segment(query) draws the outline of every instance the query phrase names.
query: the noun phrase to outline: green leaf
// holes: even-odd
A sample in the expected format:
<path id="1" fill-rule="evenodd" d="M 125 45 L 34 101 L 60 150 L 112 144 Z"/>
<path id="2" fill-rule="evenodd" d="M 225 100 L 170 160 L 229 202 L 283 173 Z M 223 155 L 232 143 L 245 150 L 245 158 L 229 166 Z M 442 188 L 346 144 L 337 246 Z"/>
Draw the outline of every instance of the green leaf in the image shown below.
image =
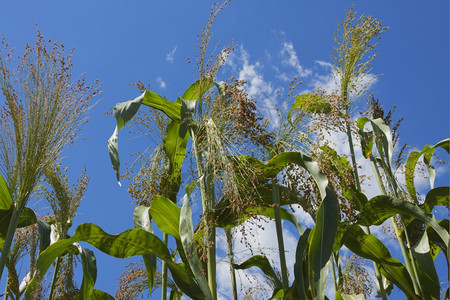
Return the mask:
<path id="1" fill-rule="evenodd" d="M 336 299 L 349 300 L 365 300 L 365 298 L 364 294 L 345 294 L 338 291 L 336 291 Z"/>
<path id="2" fill-rule="evenodd" d="M 198 256 L 195 243 L 193 226 L 192 219 L 192 214 L 187 195 L 183 196 L 183 204 L 181 210 L 181 214 L 179 220 L 179 229 L 182 245 L 191 269 L 193 273 L 196 278 L 199 285 L 207 299 L 213 299 L 207 280 L 203 272 L 201 263 Z"/>
<path id="3" fill-rule="evenodd" d="M 304 269 L 308 269 L 308 264 L 304 262 L 307 255 L 307 250 L 309 245 L 308 242 L 311 229 L 307 228 L 304 233 L 300 237 L 297 245 L 296 252 L 296 260 L 294 265 L 295 283 L 297 289 L 301 299 L 306 299 L 306 292 L 309 286 L 309 282 L 308 278 L 305 274 Z"/>
<path id="4" fill-rule="evenodd" d="M 9 210 L 13 202 L 12 198 L 9 191 L 8 187 L 2 175 L 0 173 L 0 210 Z"/>
<path id="5" fill-rule="evenodd" d="M 420 207 L 423 211 L 427 213 L 431 213 L 435 206 L 448 206 L 449 204 L 449 197 L 450 191 L 449 187 L 440 187 L 430 190 L 427 194 L 424 202 Z"/>
<path id="6" fill-rule="evenodd" d="M 151 203 L 150 212 L 153 219 L 157 225 L 159 229 L 163 232 L 174 236 L 176 240 L 181 240 L 180 235 L 179 229 L 180 217 L 180 208 L 174 203 L 168 199 L 162 196 L 156 195 Z"/>
<path id="7" fill-rule="evenodd" d="M 100 290 L 94 289 L 92 295 L 91 294 L 92 298 L 90 299 L 95 300 L 114 300 L 114 297 L 105 292 Z"/>
<path id="8" fill-rule="evenodd" d="M 442 249 L 444 256 L 447 250 L 447 248 L 445 244 L 435 230 L 433 230 L 429 225 L 426 230 L 430 244 L 430 253 L 434 261 L 438 254 L 439 254 L 439 250 Z M 449 220 L 447 219 L 443 219 L 439 221 L 438 222 L 440 226 L 448 231 L 449 227 Z"/>
<path id="9" fill-rule="evenodd" d="M 104 232 L 101 228 L 94 224 L 87 223 L 78 226 L 72 238 L 61 240 L 51 245 L 44 251 L 40 255 L 36 263 L 37 272 L 43 277 L 57 256 L 63 253 L 67 247 L 76 242 L 85 241 L 108 255 L 118 258 L 125 258 L 138 255 L 151 254 L 165 260 L 175 282 L 184 293 L 194 299 L 202 299 L 204 295 L 198 286 L 186 272 L 183 265 L 173 262 L 169 251 L 166 245 L 156 236 L 144 230 L 135 228 L 127 230 L 117 235 L 111 235 Z M 36 285 L 36 278 L 33 278 L 26 289 L 25 298 L 31 300 L 31 294 Z"/>
<path id="10" fill-rule="evenodd" d="M 135 228 L 140 228 L 145 230 L 153 234 L 153 229 L 152 229 L 150 217 L 149 208 L 145 206 L 139 206 L 134 209 L 133 219 Z M 153 287 L 155 279 L 157 266 L 156 256 L 148 254 L 144 254 L 143 257 L 144 263 L 146 268 L 149 288 L 150 292 Z"/>
<path id="11" fill-rule="evenodd" d="M 81 249 L 81 261 L 83 269 L 83 275 L 82 284 L 80 290 L 80 300 L 85 300 L 92 299 L 92 296 L 97 276 L 97 270 L 96 259 L 94 254 L 91 250 L 85 249 Z"/>
<path id="12" fill-rule="evenodd" d="M 124 126 L 127 122 L 133 118 L 133 117 L 138 111 L 143 101 L 144 96 L 145 92 L 143 94 L 134 99 L 125 102 L 117 103 L 113 109 L 113 114 L 116 119 L 117 125 L 118 130 L 119 130 L 124 127 Z"/>
<path id="13" fill-rule="evenodd" d="M 415 204 L 397 199 L 389 196 L 381 195 L 373 198 L 365 205 L 358 218 L 358 224 L 366 226 L 379 225 L 389 218 L 397 214 L 407 215 L 418 219 L 430 225 L 437 233 L 448 248 L 449 234 L 436 221 L 433 215 L 426 213 Z"/>
<path id="14" fill-rule="evenodd" d="M 247 220 L 255 216 L 255 215 L 264 216 L 275 219 L 274 208 L 270 207 L 253 206 L 246 209 L 246 213 L 241 214 L 237 216 L 230 210 L 224 211 L 220 211 L 215 215 L 217 215 L 216 222 L 217 227 L 226 228 L 231 228 L 239 225 L 243 223 Z M 295 216 L 289 211 L 281 207 L 280 208 L 281 219 L 288 221 L 296 227 L 301 235 L 303 233 L 303 229 Z"/>
<path id="15" fill-rule="evenodd" d="M 409 297 L 413 299 L 419 299 L 419 297 L 415 294 L 413 285 L 407 269 L 401 262 L 390 255 L 389 251 L 381 241 L 373 235 L 364 233 L 360 226 L 355 224 L 348 226 L 343 238 L 344 244 L 346 247 L 356 254 L 364 258 L 372 260 L 382 266 L 381 271 L 384 276 L 399 287 Z"/>
<path id="16" fill-rule="evenodd" d="M 177 122 L 180 122 L 181 118 L 181 104 L 177 102 L 172 102 L 162 97 L 156 93 L 149 91 L 144 92 L 143 104 L 160 110 L 165 113 L 168 117 Z"/>
<path id="17" fill-rule="evenodd" d="M 40 253 L 46 249 L 50 244 L 51 226 L 51 225 L 44 221 L 38 220 L 39 241 L 39 253 Z"/>
<path id="18" fill-rule="evenodd" d="M 189 87 L 183 94 L 181 98 L 185 100 L 197 100 L 202 97 L 204 93 L 214 86 L 214 80 L 211 78 L 205 78 L 198 80 Z"/>
<path id="19" fill-rule="evenodd" d="M 408 157 L 405 167 L 405 177 L 406 185 L 408 192 L 413 199 L 417 202 L 417 197 L 414 182 L 415 176 L 414 174 L 417 163 L 420 158 L 423 154 L 428 162 L 427 166 L 430 171 L 429 161 L 434 151 L 438 148 L 442 148 L 448 152 L 449 152 L 449 139 L 446 139 L 440 142 L 439 142 L 433 146 L 431 145 L 425 145 L 421 151 L 412 151 Z M 433 176 L 430 176 L 430 180 L 434 181 Z"/>
<path id="20" fill-rule="evenodd" d="M 275 272 L 270 264 L 270 263 L 266 256 L 256 255 L 239 264 L 234 263 L 233 265 L 235 269 L 239 269 L 244 270 L 253 267 L 257 267 L 261 269 L 265 275 L 272 279 L 273 283 L 274 283 L 276 288 L 278 288 L 282 289 L 282 284 L 279 278 L 277 277 Z"/>
<path id="21" fill-rule="evenodd" d="M 426 230 L 422 235 L 422 237 L 418 244 L 413 247 L 413 253 L 415 260 L 418 265 L 419 275 L 419 281 L 423 289 L 424 294 L 425 298 L 430 299 L 440 299 L 440 289 L 439 278 L 435 268 L 433 259 L 430 253 L 430 249 L 428 237 Z"/>
<path id="22" fill-rule="evenodd" d="M 335 195 L 331 190 L 327 189 L 327 195 L 321 204 L 316 217 L 316 223 L 310 235 L 308 254 L 308 268 L 311 275 L 310 281 L 314 297 L 318 299 L 324 299 L 325 295 L 326 285 L 328 277 L 328 267 L 327 265 L 330 258 L 335 240 L 339 218 L 339 213 L 337 201 Z"/>
<path id="23" fill-rule="evenodd" d="M 320 171 L 319 164 L 310 157 L 299 152 L 284 152 L 275 156 L 267 162 L 262 162 L 251 156 L 237 156 L 233 157 L 235 162 L 239 164 L 242 167 L 251 167 L 260 172 L 260 179 L 265 182 L 271 178 L 273 178 L 286 167 L 291 164 L 295 164 L 307 170 L 313 178 L 319 189 L 322 199 L 324 199 L 326 195 L 326 188 L 328 184 L 328 178 Z"/>
<path id="24" fill-rule="evenodd" d="M 120 162 L 118 150 L 118 128 L 117 125 L 111 137 L 108 139 L 107 144 L 111 163 L 116 174 L 116 178 L 119 185 L 120 186 L 121 185 L 120 180 Z"/>
<path id="25" fill-rule="evenodd" d="M 303 110 L 307 112 L 314 113 L 323 113 L 327 114 L 331 112 L 331 105 L 329 101 L 324 98 L 314 94 L 302 94 L 297 96 L 295 101 L 287 114 L 288 120 L 291 116 L 292 111 L 297 110 Z"/>
<path id="26" fill-rule="evenodd" d="M 3 247 L 4 240 L 6 236 L 12 215 L 14 207 L 12 206 L 7 210 L 0 210 L 0 247 Z M 19 217 L 17 228 L 27 227 L 36 223 L 37 219 L 35 214 L 33 210 L 27 207 L 25 207 L 23 211 Z"/>

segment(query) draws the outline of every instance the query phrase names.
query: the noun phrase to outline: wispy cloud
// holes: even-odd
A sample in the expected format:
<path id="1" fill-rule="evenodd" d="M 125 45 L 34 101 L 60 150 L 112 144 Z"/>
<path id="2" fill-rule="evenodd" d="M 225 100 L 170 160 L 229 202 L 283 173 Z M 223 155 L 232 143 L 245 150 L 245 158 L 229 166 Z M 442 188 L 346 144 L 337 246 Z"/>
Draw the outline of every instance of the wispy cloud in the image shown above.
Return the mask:
<path id="1" fill-rule="evenodd" d="M 171 50 L 168 54 L 167 52 L 166 59 L 168 62 L 173 63 L 175 58 L 174 57 L 176 50 L 177 50 L 177 46 L 175 46 L 172 51 Z"/>
<path id="2" fill-rule="evenodd" d="M 295 72 L 295 76 L 302 77 L 306 77 L 310 75 L 311 75 L 312 71 L 303 67 L 300 63 L 298 56 L 296 52 L 292 43 L 293 42 L 283 42 L 283 47 L 280 53 L 282 58 L 282 63 L 284 66 L 288 66 L 294 68 Z"/>
<path id="3" fill-rule="evenodd" d="M 157 77 L 156 80 L 160 87 L 160 88 L 165 89 L 166 89 L 166 84 L 163 80 L 162 77 Z"/>
<path id="4" fill-rule="evenodd" d="M 240 55 L 239 59 L 241 67 L 239 67 L 239 79 L 243 79 L 247 81 L 247 84 L 245 88 L 249 96 L 258 101 L 262 105 L 262 109 L 266 114 L 271 123 L 270 124 L 273 128 L 277 128 L 279 126 L 280 118 L 276 109 L 277 103 L 277 98 L 276 91 L 270 81 L 266 81 L 261 70 L 263 68 L 262 64 L 258 62 L 250 63 L 250 56 L 242 45 L 240 48 Z M 228 65 L 236 67 L 235 59 L 231 59 Z"/>

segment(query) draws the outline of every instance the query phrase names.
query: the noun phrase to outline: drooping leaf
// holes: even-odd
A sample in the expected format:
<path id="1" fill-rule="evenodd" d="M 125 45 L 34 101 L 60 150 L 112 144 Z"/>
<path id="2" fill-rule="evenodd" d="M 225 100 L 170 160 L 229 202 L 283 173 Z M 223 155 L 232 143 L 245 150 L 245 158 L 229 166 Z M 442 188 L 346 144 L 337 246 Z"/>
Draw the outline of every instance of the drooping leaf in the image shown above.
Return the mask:
<path id="1" fill-rule="evenodd" d="M 442 250 L 445 256 L 447 249 L 447 248 L 445 244 L 435 230 L 429 226 L 427 226 L 427 230 L 426 228 L 428 238 L 430 243 L 430 253 L 433 259 L 434 260 L 438 255 L 440 250 Z M 448 232 L 449 228 L 449 220 L 447 219 L 443 219 L 439 221 L 438 220 L 439 225 L 443 228 Z"/>
<path id="2" fill-rule="evenodd" d="M 430 253 L 430 249 L 428 237 L 426 230 L 422 235 L 422 237 L 418 244 L 413 247 L 413 253 L 415 260 L 418 265 L 420 283 L 423 289 L 424 294 L 426 299 L 434 299 L 438 300 L 440 297 L 440 289 L 439 278 L 435 268 L 433 259 Z"/>
<path id="3" fill-rule="evenodd" d="M 358 223 L 365 226 L 379 225 L 389 218 L 397 214 L 407 215 L 418 219 L 430 225 L 437 233 L 448 248 L 449 234 L 435 220 L 434 216 L 423 211 L 418 205 L 388 196 L 382 195 L 373 198 L 365 205 L 358 218 Z"/>
<path id="4" fill-rule="evenodd" d="M 51 226 L 51 225 L 44 221 L 38 220 L 39 241 L 39 253 L 40 253 L 46 249 L 50 244 Z"/>
<path id="5" fill-rule="evenodd" d="M 97 275 L 97 270 L 96 259 L 94 254 L 91 250 L 87 249 L 81 249 L 81 260 L 83 271 L 83 275 L 82 284 L 80 290 L 80 300 L 84 300 L 93 299 L 92 295 L 94 290 L 94 286 L 96 281 Z"/>
<path id="6" fill-rule="evenodd" d="M 308 268 L 311 275 L 310 281 L 314 297 L 318 299 L 324 299 L 325 295 L 326 285 L 328 277 L 324 275 L 329 273 L 327 265 L 330 258 L 335 240 L 339 218 L 339 213 L 337 200 L 334 194 L 331 190 L 327 189 L 327 194 L 320 206 L 316 218 L 316 224 L 312 230 L 309 238 L 308 261 Z"/>
<path id="7" fill-rule="evenodd" d="M 379 154 L 387 166 L 389 171 L 392 172 L 392 162 L 393 150 L 392 135 L 389 126 L 387 126 L 381 118 L 375 119 L 370 119 L 366 117 L 362 117 L 357 120 L 357 125 L 360 131 L 363 131 L 364 127 L 367 122 L 370 122 L 372 126 L 375 138 L 375 143 L 377 146 Z"/>
<path id="8" fill-rule="evenodd" d="M 135 228 L 140 228 L 145 230 L 153 234 L 153 229 L 152 229 L 150 217 L 149 208 L 145 206 L 139 206 L 135 208 L 133 215 L 133 219 Z M 156 256 L 149 254 L 144 254 L 143 257 L 144 264 L 146 268 L 149 288 L 149 290 L 152 290 L 155 279 L 156 271 L 157 267 Z"/>
<path id="9" fill-rule="evenodd" d="M 304 262 L 307 255 L 307 250 L 309 245 L 308 242 L 311 229 L 307 228 L 303 234 L 301 235 L 297 244 L 294 268 L 295 280 L 295 284 L 298 291 L 299 297 L 302 299 L 306 299 L 306 292 L 308 288 L 309 284 L 308 276 L 305 276 L 304 268 L 308 268 L 308 264 Z"/>
<path id="10" fill-rule="evenodd" d="M 425 156 L 428 162 L 429 169 L 430 171 L 429 161 L 432 155 L 437 148 L 442 148 L 448 152 L 449 152 L 449 139 L 444 139 L 446 140 L 441 141 L 434 145 L 425 145 L 421 151 L 412 151 L 408 157 L 405 167 L 405 177 L 406 185 L 408 192 L 413 199 L 417 202 L 417 197 L 414 182 L 415 176 L 414 174 L 417 163 L 420 157 L 423 155 Z M 434 180 L 431 175 L 430 180 Z"/>
<path id="11" fill-rule="evenodd" d="M 415 294 L 412 282 L 406 267 L 398 260 L 392 257 L 391 256 L 389 251 L 381 241 L 372 234 L 369 235 L 364 232 L 358 224 L 348 226 L 343 238 L 344 244 L 346 247 L 356 254 L 362 257 L 373 261 L 380 264 L 381 268 L 381 273 L 400 288 L 407 296 L 418 300 L 419 296 Z"/>
<path id="12" fill-rule="evenodd" d="M 320 172 L 319 164 L 310 157 L 299 152 L 283 152 L 275 156 L 266 162 L 262 162 L 251 156 L 237 156 L 233 157 L 234 161 L 244 167 L 249 166 L 259 171 L 261 181 L 266 181 L 271 178 L 273 178 L 286 167 L 291 164 L 295 164 L 307 170 L 313 178 L 319 189 L 322 199 L 324 199 L 326 195 L 326 188 L 328 184 L 328 180 L 326 176 Z"/>
<path id="13" fill-rule="evenodd" d="M 124 126 L 127 122 L 133 118 L 133 117 L 138 111 L 143 101 L 144 95 L 146 93 L 144 93 L 134 99 L 125 102 L 117 103 L 113 109 L 113 114 L 116 120 L 117 124 L 117 129 L 119 130 L 124 127 Z"/>
<path id="14" fill-rule="evenodd" d="M 253 267 L 257 267 L 261 269 L 265 275 L 269 277 L 273 282 L 274 283 L 276 288 L 281 288 L 282 290 L 282 284 L 279 278 L 277 277 L 275 272 L 270 264 L 270 263 L 266 256 L 256 255 L 243 262 L 238 264 L 234 263 L 233 265 L 235 269 L 239 269 L 244 270 Z"/>
<path id="15" fill-rule="evenodd" d="M 183 248 L 185 253 L 191 269 L 196 278 L 199 285 L 207 299 L 213 299 L 207 280 L 203 272 L 201 263 L 198 256 L 196 247 L 195 243 L 193 226 L 192 219 L 192 214 L 187 195 L 185 195 L 183 199 L 183 203 L 179 220 L 179 231 Z"/>
<path id="16" fill-rule="evenodd" d="M 118 127 L 116 126 L 114 131 L 111 137 L 108 139 L 107 144 L 111 163 L 116 174 L 116 178 L 119 185 L 120 186 L 121 185 L 120 180 L 120 162 L 118 148 Z"/>
<path id="17" fill-rule="evenodd" d="M 108 255 L 118 258 L 124 258 L 138 255 L 151 254 L 165 260 L 174 280 L 180 289 L 187 295 L 194 299 L 200 299 L 205 297 L 198 286 L 186 272 L 183 266 L 172 261 L 170 253 L 166 245 L 156 236 L 144 230 L 136 228 L 127 230 L 117 235 L 111 235 L 104 232 L 101 228 L 94 224 L 80 224 L 71 238 L 59 241 L 49 246 L 38 258 L 36 265 L 37 270 L 42 277 L 51 265 L 57 256 L 63 253 L 68 246 L 76 242 L 85 241 Z M 36 278 L 33 278 L 26 289 L 25 296 L 26 299 L 31 299 L 31 294 L 36 285 Z"/>
<path id="18" fill-rule="evenodd" d="M 241 214 L 237 216 L 230 211 L 226 211 L 229 213 L 225 215 L 225 212 L 219 213 L 218 212 L 216 221 L 217 223 L 217 227 L 226 228 L 231 228 L 239 225 L 243 223 L 247 220 L 255 216 L 255 215 L 268 217 L 275 220 L 274 207 L 268 207 L 254 206 L 246 209 L 246 213 Z M 291 212 L 281 207 L 280 208 L 281 219 L 288 221 L 296 227 L 301 235 L 303 233 L 303 229 L 295 216 Z"/>
<path id="19" fill-rule="evenodd" d="M 9 210 L 13 202 L 9 190 L 5 181 L 2 175 L 0 173 L 0 210 Z"/>
<path id="20" fill-rule="evenodd" d="M 214 80 L 211 78 L 204 78 L 199 80 L 198 80 L 190 86 L 189 87 L 183 94 L 181 98 L 188 101 L 193 100 L 197 100 L 203 96 L 206 91 L 207 91 L 214 86 Z"/>
<path id="21" fill-rule="evenodd" d="M 90 299 L 95 300 L 114 300 L 114 297 L 109 294 L 105 292 L 100 290 L 94 289 L 92 295 L 91 294 L 92 298 Z"/>
<path id="22" fill-rule="evenodd" d="M 449 187 L 438 187 L 429 191 L 426 196 L 424 203 L 420 205 L 420 207 L 423 211 L 427 213 L 431 213 L 435 206 L 442 206 L 449 205 L 449 197 L 450 191 Z"/>
<path id="23" fill-rule="evenodd" d="M 180 240 L 179 224 L 180 222 L 180 208 L 174 203 L 168 199 L 162 196 L 156 195 L 151 203 L 150 214 L 160 230 L 165 233 L 169 234 L 175 237 L 175 239 Z"/>
<path id="24" fill-rule="evenodd" d="M 297 96 L 295 101 L 288 113 L 287 117 L 290 118 L 293 110 L 303 110 L 307 112 L 314 113 L 323 113 L 327 114 L 331 112 L 331 105 L 329 101 L 322 97 L 318 95 L 314 94 L 302 94 Z"/>
<path id="25" fill-rule="evenodd" d="M 172 102 L 162 97 L 156 93 L 151 91 L 147 91 L 144 93 L 143 104 L 160 110 L 166 114 L 169 118 L 179 123 L 181 119 L 181 103 L 177 102 Z"/>

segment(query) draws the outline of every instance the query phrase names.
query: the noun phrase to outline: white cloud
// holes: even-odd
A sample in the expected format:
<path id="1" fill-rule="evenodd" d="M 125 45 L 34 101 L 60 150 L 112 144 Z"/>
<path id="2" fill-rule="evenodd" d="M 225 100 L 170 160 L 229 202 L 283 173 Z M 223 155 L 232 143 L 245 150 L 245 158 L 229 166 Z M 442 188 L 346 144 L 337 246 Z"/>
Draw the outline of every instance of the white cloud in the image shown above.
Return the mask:
<path id="1" fill-rule="evenodd" d="M 157 77 L 156 80 L 160 87 L 160 88 L 165 89 L 166 89 L 166 84 L 163 80 L 162 77 Z"/>
<path id="2" fill-rule="evenodd" d="M 174 61 L 174 55 L 177 49 L 177 46 L 175 46 L 172 51 L 171 50 L 168 54 L 167 52 L 166 59 L 167 61 L 171 63 L 175 62 Z"/>
<path id="3" fill-rule="evenodd" d="M 302 66 L 301 65 L 296 52 L 291 42 L 283 42 L 283 47 L 280 53 L 282 58 L 282 64 L 286 66 L 289 66 L 295 69 L 296 73 L 295 76 L 304 77 L 305 77 L 309 76 L 312 72 L 311 70 L 307 69 L 306 69 Z"/>
<path id="4" fill-rule="evenodd" d="M 279 126 L 280 118 L 276 109 L 277 103 L 277 98 L 276 91 L 273 87 L 271 82 L 265 80 L 261 70 L 263 67 L 261 63 L 257 62 L 250 64 L 250 57 L 247 51 L 241 45 L 240 50 L 240 56 L 238 59 L 242 66 L 239 71 L 239 79 L 243 79 L 247 81 L 245 88 L 249 96 L 253 98 L 262 105 L 262 109 L 266 114 L 268 119 L 271 120 L 270 126 L 273 128 L 277 128 Z M 237 66 L 233 58 L 228 61 L 229 66 Z"/>

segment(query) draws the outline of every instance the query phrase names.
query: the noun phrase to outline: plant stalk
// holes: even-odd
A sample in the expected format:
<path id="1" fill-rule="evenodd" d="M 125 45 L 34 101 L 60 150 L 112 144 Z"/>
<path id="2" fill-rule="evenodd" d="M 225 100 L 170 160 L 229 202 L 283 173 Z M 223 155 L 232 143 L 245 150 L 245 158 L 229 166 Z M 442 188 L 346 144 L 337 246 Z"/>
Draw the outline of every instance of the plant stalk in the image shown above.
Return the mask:
<path id="1" fill-rule="evenodd" d="M 280 208 L 280 195 L 279 188 L 277 184 L 275 178 L 272 181 L 272 196 L 274 207 L 275 224 L 276 226 L 277 238 L 279 250 L 282 281 L 284 291 L 286 295 L 286 293 L 289 287 L 285 254 L 282 226 Z"/>
<path id="2" fill-rule="evenodd" d="M 214 198 L 214 187 L 212 174 L 208 174 L 207 179 L 204 178 L 203 165 L 203 159 L 202 154 L 197 147 L 196 135 L 191 127 L 190 132 L 192 138 L 194 151 L 196 159 L 198 175 L 200 179 L 200 186 L 202 202 L 204 226 L 205 230 L 205 235 L 207 238 L 207 263 L 208 283 L 212 294 L 213 300 L 217 300 L 216 268 L 215 247 L 215 229 L 213 216 Z"/>
<path id="3" fill-rule="evenodd" d="M 54 263 L 54 270 L 52 278 L 51 286 L 49 294 L 49 296 L 48 300 L 52 300 L 53 298 L 54 290 L 56 285 L 58 272 L 59 270 L 60 265 L 61 257 L 58 256 L 58 257 Z"/>
<path id="4" fill-rule="evenodd" d="M 406 268 L 412 280 L 415 292 L 416 293 L 421 295 L 423 294 L 421 288 L 417 282 L 417 270 L 414 263 L 412 265 L 410 257 L 405 247 L 405 244 L 401 232 L 398 227 L 395 218 L 391 216 L 391 221 L 394 227 L 395 232 L 398 239 L 399 245 L 400 246 L 405 263 Z M 382 182 L 381 176 L 373 157 L 370 158 L 373 170 L 380 189 L 383 194 L 387 195 L 386 190 Z M 395 179 L 391 177 L 391 181 L 393 181 L 393 189 L 396 196 L 398 199 L 397 185 L 396 187 Z M 411 248 L 408 246 L 411 257 L 412 257 Z M 406 227 L 405 229 L 405 235 L 407 238 Z M 383 283 L 379 281 L 381 284 Z M 408 244 L 409 246 L 409 239 Z"/>
<path id="5" fill-rule="evenodd" d="M 168 271 L 167 264 L 164 259 L 163 261 L 162 259 L 162 291 L 161 298 L 162 300 L 166 300 L 167 298 L 167 291 Z M 167 246 L 168 242 L 168 234 L 164 233 L 163 236 L 163 241 L 166 246 Z"/>
<path id="6" fill-rule="evenodd" d="M 235 274 L 235 269 L 233 265 L 233 259 L 234 255 L 233 251 L 232 236 L 231 229 L 227 228 L 225 230 L 227 240 L 228 248 L 228 255 L 230 267 L 231 280 L 232 286 L 232 292 L 233 300 L 237 300 L 237 286 Z"/>
<path id="7" fill-rule="evenodd" d="M 361 191 L 361 187 L 359 179 L 359 175 L 357 167 L 356 158 L 354 147 L 353 140 L 351 132 L 350 120 L 347 120 L 346 125 L 347 131 L 347 135 L 351 154 L 352 162 L 353 173 L 356 187 L 358 191 Z M 386 295 L 384 288 L 383 281 L 379 266 L 376 262 L 373 262 L 374 269 L 375 271 L 375 275 L 379 284 L 380 290 L 380 294 L 383 300 L 387 300 Z M 370 228 L 365 226 L 364 227 L 366 231 L 370 235 Z M 377 178 L 377 180 L 383 187 L 381 180 Z M 347 93 L 345 93 L 345 99 L 347 102 Z M 346 111 L 348 117 L 348 108 L 347 106 Z"/>

